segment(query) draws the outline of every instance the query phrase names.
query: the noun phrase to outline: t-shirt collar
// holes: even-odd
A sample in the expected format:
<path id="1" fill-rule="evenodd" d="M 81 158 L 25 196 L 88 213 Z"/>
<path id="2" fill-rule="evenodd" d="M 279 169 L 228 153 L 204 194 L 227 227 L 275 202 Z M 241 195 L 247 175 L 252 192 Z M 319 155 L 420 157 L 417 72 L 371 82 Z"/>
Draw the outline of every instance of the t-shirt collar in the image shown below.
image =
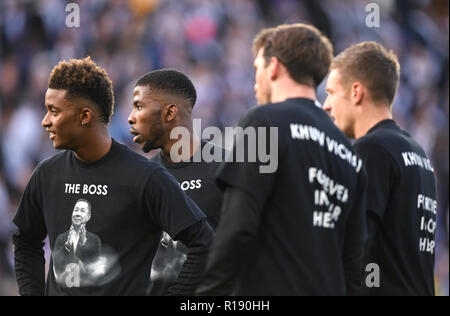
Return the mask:
<path id="1" fill-rule="evenodd" d="M 98 160 L 94 162 L 90 163 L 87 163 L 83 162 L 77 158 L 76 157 L 74 152 L 71 152 L 72 157 L 76 164 L 84 168 L 88 169 L 95 168 L 101 165 L 102 165 L 113 156 L 114 156 L 117 151 L 118 147 L 120 146 L 118 142 L 113 138 L 112 139 L 111 148 L 107 154 Z"/>
<path id="2" fill-rule="evenodd" d="M 183 161 L 178 163 L 170 162 L 165 158 L 162 152 L 162 150 L 160 150 L 159 154 L 161 163 L 165 168 L 170 169 L 175 169 L 184 167 L 190 164 L 194 161 L 195 161 L 192 156 L 189 160 L 190 161 Z M 194 155 L 194 157 L 201 154 L 201 152 L 203 148 L 207 142 L 203 140 L 201 140 L 201 145 L 198 149 Z"/>
<path id="3" fill-rule="evenodd" d="M 368 133 L 372 132 L 376 130 L 387 126 L 396 127 L 397 125 L 395 121 L 391 119 L 386 119 L 379 122 L 374 126 L 366 133 Z"/>

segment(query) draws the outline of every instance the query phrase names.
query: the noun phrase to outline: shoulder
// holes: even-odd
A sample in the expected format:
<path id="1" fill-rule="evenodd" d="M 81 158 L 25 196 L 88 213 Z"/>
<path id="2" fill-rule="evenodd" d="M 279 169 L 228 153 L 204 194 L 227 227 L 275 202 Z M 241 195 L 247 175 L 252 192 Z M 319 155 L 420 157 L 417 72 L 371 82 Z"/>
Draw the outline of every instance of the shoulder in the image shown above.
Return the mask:
<path id="1" fill-rule="evenodd" d="M 127 146 L 119 142 L 115 141 L 114 140 L 114 144 L 113 144 L 115 152 L 117 153 L 117 156 L 128 159 L 126 160 L 132 162 L 138 162 L 136 163 L 142 162 L 149 161 L 147 158 L 139 154 L 131 149 Z"/>
<path id="2" fill-rule="evenodd" d="M 383 145 L 382 136 L 377 132 L 373 133 L 367 134 L 360 138 L 355 140 L 354 142 L 354 146 L 358 148 L 360 147 L 371 146 L 379 146 L 383 147 Z"/>
<path id="3" fill-rule="evenodd" d="M 158 164 L 154 163 L 152 163 L 152 165 L 148 170 L 147 182 L 154 186 L 160 186 L 164 187 L 165 183 L 170 179 L 171 181 L 175 181 L 175 183 L 178 183 L 175 179 L 173 175 L 165 168 Z"/>
<path id="4" fill-rule="evenodd" d="M 118 157 L 121 163 L 121 167 L 124 168 L 132 169 L 135 171 L 132 173 L 148 171 L 152 172 L 160 168 L 160 165 L 156 162 L 134 151 L 127 146 L 123 144 L 117 142 L 116 145 L 117 147 Z"/>
<path id="5" fill-rule="evenodd" d="M 56 240 L 56 244 L 58 244 L 63 241 L 65 242 L 67 239 L 69 232 L 70 231 L 67 231 L 63 233 L 58 236 Z"/>
<path id="6" fill-rule="evenodd" d="M 99 242 L 100 242 L 100 237 L 95 234 L 88 231 L 86 231 L 86 235 L 88 240 L 92 242 L 92 241 Z"/>
<path id="7" fill-rule="evenodd" d="M 398 146 L 398 142 L 395 139 L 389 138 L 389 136 L 382 132 L 376 132 L 368 134 L 361 138 L 355 141 L 353 145 L 356 152 L 362 158 L 366 165 L 368 164 L 372 166 L 375 164 L 381 169 L 381 166 L 392 166 L 396 170 L 400 170 L 400 164 L 396 153 L 399 149 L 395 147 Z M 377 170 L 367 170 L 369 171 L 373 171 L 377 172 Z"/>
<path id="8" fill-rule="evenodd" d="M 358 139 L 354 143 L 354 147 L 359 151 L 371 151 L 380 150 L 389 153 L 394 156 L 400 151 L 411 146 L 414 142 L 407 132 L 404 131 L 399 128 L 380 128 L 370 132 Z"/>
<path id="9" fill-rule="evenodd" d="M 202 148 L 203 150 L 206 146 L 209 150 L 216 152 L 220 152 L 223 158 L 225 158 L 228 151 L 224 148 L 213 143 L 205 140 L 202 140 Z"/>
<path id="10" fill-rule="evenodd" d="M 375 152 L 384 153 L 390 153 L 386 142 L 387 138 L 382 135 L 383 133 L 376 132 L 376 133 L 367 134 L 359 139 L 355 140 L 353 146 L 357 152 L 361 154 L 368 153 L 377 153 Z"/>
<path id="11" fill-rule="evenodd" d="M 161 162 L 160 151 L 158 151 L 154 156 L 149 159 L 151 161 L 155 163 L 161 164 Z"/>
<path id="12" fill-rule="evenodd" d="M 254 107 L 249 109 L 247 113 L 243 116 L 239 123 L 239 125 L 244 127 L 247 126 L 263 125 L 267 124 L 270 120 L 270 113 L 273 112 L 273 104 L 266 104 L 268 105 L 256 106 Z"/>
<path id="13" fill-rule="evenodd" d="M 38 177 L 42 175 L 47 172 L 53 173 L 55 169 L 60 170 L 60 164 L 65 162 L 67 158 L 71 153 L 67 150 L 63 150 L 50 157 L 47 158 L 39 162 L 34 171 L 32 177 Z"/>
<path id="14" fill-rule="evenodd" d="M 37 165 L 36 169 L 44 169 L 48 168 L 48 167 L 65 160 L 67 157 L 67 156 L 71 154 L 70 151 L 66 150 L 63 150 L 43 160 Z"/>

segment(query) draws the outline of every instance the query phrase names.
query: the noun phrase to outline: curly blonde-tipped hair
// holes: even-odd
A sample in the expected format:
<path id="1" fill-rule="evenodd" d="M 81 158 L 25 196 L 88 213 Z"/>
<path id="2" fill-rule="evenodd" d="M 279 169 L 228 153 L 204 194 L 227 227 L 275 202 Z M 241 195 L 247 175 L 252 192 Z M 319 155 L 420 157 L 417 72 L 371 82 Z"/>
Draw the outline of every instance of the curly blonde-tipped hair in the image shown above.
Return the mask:
<path id="1" fill-rule="evenodd" d="M 114 109 L 114 99 L 112 83 L 105 70 L 95 64 L 89 56 L 83 59 L 72 59 L 68 62 L 64 61 L 59 62 L 53 69 L 50 75 L 48 86 L 51 89 L 64 90 L 68 91 L 65 96 L 67 99 L 82 98 L 91 101 L 97 106 L 101 113 L 101 119 L 106 125 L 110 122 Z"/>

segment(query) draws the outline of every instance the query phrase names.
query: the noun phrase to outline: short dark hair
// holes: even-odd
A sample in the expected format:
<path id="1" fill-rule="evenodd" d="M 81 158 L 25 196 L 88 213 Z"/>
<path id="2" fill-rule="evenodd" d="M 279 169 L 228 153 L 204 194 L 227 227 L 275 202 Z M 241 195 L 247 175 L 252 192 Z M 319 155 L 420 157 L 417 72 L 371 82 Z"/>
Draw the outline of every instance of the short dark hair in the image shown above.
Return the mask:
<path id="1" fill-rule="evenodd" d="M 62 61 L 54 67 L 50 75 L 48 86 L 50 89 L 67 90 L 65 97 L 68 99 L 80 97 L 93 102 L 98 106 L 101 112 L 101 118 L 104 123 L 109 124 L 114 110 L 114 99 L 112 83 L 105 70 L 95 64 L 90 57 L 82 59 L 72 59 L 68 62 Z"/>
<path id="2" fill-rule="evenodd" d="M 193 109 L 197 99 L 197 95 L 196 90 L 191 80 L 184 74 L 176 70 L 172 69 L 160 69 L 148 73 L 139 78 L 135 86 L 148 86 L 153 89 L 159 90 L 163 92 L 168 94 L 177 96 L 184 99 Z"/>
<path id="3" fill-rule="evenodd" d="M 267 67 L 272 57 L 276 57 L 287 69 L 290 75 L 295 82 L 316 88 L 319 86 L 328 73 L 331 62 L 333 58 L 333 46 L 328 38 L 313 26 L 299 23 L 297 24 L 283 25 L 273 28 L 263 29 L 256 37 L 253 44 L 253 49 L 255 56 L 262 47 L 264 50 L 264 56 Z"/>
<path id="4" fill-rule="evenodd" d="M 338 55 L 332 62 L 331 69 L 339 69 L 344 84 L 348 84 L 350 80 L 359 80 L 366 84 L 372 99 L 376 101 L 387 101 L 390 107 L 392 105 L 398 87 L 400 75 L 400 66 L 397 56 L 393 51 L 389 51 L 379 43 L 368 41 L 370 42 L 363 42 L 348 48 Z"/>

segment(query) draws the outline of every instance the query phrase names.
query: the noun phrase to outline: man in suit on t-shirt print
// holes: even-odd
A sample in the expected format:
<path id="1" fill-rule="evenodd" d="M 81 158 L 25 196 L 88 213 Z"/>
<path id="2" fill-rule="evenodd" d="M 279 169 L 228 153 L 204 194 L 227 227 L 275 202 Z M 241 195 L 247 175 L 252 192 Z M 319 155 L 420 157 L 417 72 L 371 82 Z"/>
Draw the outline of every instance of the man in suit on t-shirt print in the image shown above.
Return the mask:
<path id="1" fill-rule="evenodd" d="M 101 241 L 98 236 L 86 230 L 86 225 L 91 218 L 91 211 L 92 207 L 90 202 L 84 199 L 78 199 L 75 205 L 72 214 L 72 224 L 69 230 L 57 237 L 55 248 L 53 257 L 56 277 L 68 270 L 68 265 L 73 264 L 77 264 L 81 272 L 86 272 L 86 266 L 91 263 L 97 261 L 101 253 Z"/>

